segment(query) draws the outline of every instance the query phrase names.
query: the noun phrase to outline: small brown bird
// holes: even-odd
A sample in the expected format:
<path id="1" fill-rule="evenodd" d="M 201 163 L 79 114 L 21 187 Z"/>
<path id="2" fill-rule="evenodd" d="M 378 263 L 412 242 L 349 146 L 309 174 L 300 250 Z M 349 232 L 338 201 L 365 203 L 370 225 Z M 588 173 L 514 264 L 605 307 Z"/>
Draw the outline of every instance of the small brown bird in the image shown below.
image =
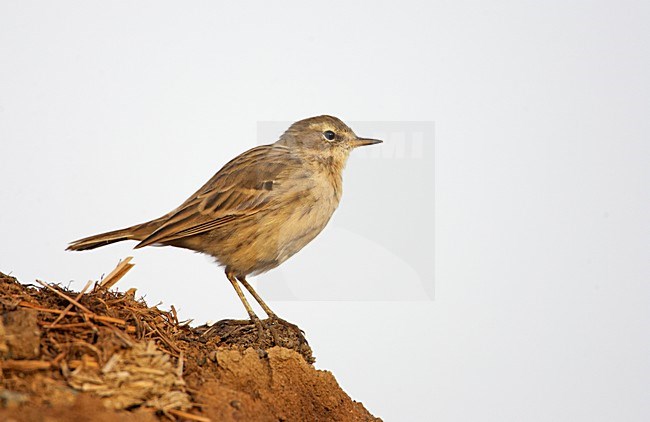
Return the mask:
<path id="1" fill-rule="evenodd" d="M 130 227 L 84 238 L 71 243 L 67 250 L 87 250 L 125 240 L 138 240 L 137 248 L 152 245 L 167 245 L 189 249 L 211 255 L 221 265 L 225 266 L 225 272 L 254 323 L 260 328 L 261 324 L 237 282 L 242 283 L 271 319 L 278 319 L 247 281 L 246 277 L 264 272 L 276 267 L 303 248 L 323 230 L 339 203 L 342 192 L 342 172 L 351 150 L 360 146 L 376 144 L 383 141 L 357 137 L 353 131 L 339 119 L 331 116 L 318 116 L 296 122 L 273 144 L 255 147 L 234 158 L 175 210 L 157 219 Z"/>

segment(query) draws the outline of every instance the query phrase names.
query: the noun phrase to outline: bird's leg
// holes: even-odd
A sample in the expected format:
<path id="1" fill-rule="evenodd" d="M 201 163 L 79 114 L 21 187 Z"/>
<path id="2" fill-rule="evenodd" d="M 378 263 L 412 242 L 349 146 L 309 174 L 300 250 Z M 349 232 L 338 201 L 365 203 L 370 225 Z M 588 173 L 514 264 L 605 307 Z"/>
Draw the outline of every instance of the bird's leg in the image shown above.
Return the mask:
<path id="1" fill-rule="evenodd" d="M 269 307 L 263 300 L 246 280 L 245 277 L 239 277 L 238 280 L 250 293 L 260 305 L 271 320 L 274 320 L 291 327 L 297 331 L 302 332 L 302 330 L 297 326 L 277 316 Z M 275 338 L 275 334 L 272 331 L 272 333 Z"/>
<path id="2" fill-rule="evenodd" d="M 247 300 L 244 295 L 243 292 L 238 284 L 236 277 L 232 271 L 226 270 L 226 275 L 229 280 L 236 291 L 240 299 L 247 311 L 250 319 L 256 325 L 260 339 L 261 339 L 264 332 L 263 327 L 259 318 L 254 312 L 252 308 Z"/>
<path id="3" fill-rule="evenodd" d="M 245 277 L 239 277 L 238 279 L 240 283 L 244 286 L 260 305 L 271 320 L 280 320 L 277 316 L 268 306 L 252 287 L 246 280 Z M 276 331 L 272 323 L 268 325 L 268 326 L 272 336 L 276 345 L 281 345 L 281 338 Z"/>
<path id="4" fill-rule="evenodd" d="M 259 304 L 267 315 L 272 319 L 278 319 L 277 315 L 273 312 L 263 300 L 246 280 L 245 277 L 239 277 L 238 279 L 240 283 L 244 286 L 255 299 Z"/>

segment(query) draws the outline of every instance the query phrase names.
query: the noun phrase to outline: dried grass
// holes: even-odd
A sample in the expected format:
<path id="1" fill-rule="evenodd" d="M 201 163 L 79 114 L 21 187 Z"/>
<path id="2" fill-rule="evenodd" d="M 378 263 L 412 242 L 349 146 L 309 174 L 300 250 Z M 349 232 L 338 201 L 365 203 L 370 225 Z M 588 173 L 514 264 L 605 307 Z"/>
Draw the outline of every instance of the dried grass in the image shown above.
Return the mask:
<path id="1" fill-rule="evenodd" d="M 37 314 L 36 341 L 40 341 L 39 359 L 11 359 L 8 339 L 5 334 L 4 325 L 0 323 L 0 363 L 4 384 L 11 384 L 11 378 L 18 373 L 53 370 L 77 391 L 92 392 L 102 398 L 105 406 L 112 409 L 127 409 L 143 406 L 153 408 L 171 417 L 175 411 L 182 412 L 184 418 L 205 419 L 185 412 L 194 406 L 183 379 L 183 353 L 172 341 L 185 327 L 178 321 L 175 313 L 162 311 L 155 307 L 149 309 L 143 301 L 135 299 L 133 290 L 127 294 L 107 290 L 104 286 L 111 286 L 134 265 L 125 260 L 114 272 L 108 283 L 97 283 L 91 292 L 86 293 L 92 282 L 87 283 L 83 290 L 77 294 L 59 286 L 38 282 L 43 288 L 39 289 L 21 284 L 11 277 L 0 275 L 0 311 L 6 316 L 24 309 Z"/>

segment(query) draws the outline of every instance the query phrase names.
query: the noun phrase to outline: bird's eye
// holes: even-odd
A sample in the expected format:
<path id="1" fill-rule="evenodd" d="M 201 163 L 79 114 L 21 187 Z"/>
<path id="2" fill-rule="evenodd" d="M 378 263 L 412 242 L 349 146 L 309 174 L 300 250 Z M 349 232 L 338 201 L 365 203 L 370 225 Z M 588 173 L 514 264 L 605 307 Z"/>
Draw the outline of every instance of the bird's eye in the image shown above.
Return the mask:
<path id="1" fill-rule="evenodd" d="M 332 141 L 336 138 L 336 134 L 333 131 L 329 130 L 324 132 L 323 131 L 323 135 L 327 141 Z"/>

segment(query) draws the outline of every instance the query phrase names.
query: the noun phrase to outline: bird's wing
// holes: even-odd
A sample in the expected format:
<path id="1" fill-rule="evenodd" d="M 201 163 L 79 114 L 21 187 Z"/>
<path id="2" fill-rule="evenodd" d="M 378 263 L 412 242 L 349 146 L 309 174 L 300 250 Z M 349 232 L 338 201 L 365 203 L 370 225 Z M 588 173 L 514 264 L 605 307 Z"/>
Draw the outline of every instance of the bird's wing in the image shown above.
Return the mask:
<path id="1" fill-rule="evenodd" d="M 228 163 L 202 187 L 179 207 L 173 211 L 158 229 L 139 243 L 136 248 L 154 244 L 163 244 L 181 238 L 191 236 L 221 227 L 226 224 L 255 214 L 264 209 L 271 208 L 300 193 L 290 187 L 301 180 L 308 180 L 309 175 L 302 164 L 302 160 L 284 146 L 274 144 L 256 147 L 240 155 Z"/>

